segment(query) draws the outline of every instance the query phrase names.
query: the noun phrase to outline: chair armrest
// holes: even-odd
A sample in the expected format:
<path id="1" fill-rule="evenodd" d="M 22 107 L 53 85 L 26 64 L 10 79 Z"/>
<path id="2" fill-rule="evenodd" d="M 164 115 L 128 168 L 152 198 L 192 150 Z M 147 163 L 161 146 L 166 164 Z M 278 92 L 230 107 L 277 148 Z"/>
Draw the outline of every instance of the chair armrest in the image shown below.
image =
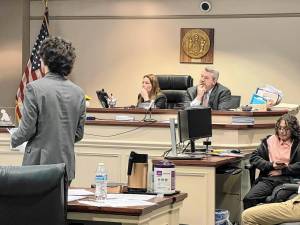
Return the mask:
<path id="1" fill-rule="evenodd" d="M 282 185 L 282 189 L 287 190 L 298 192 L 299 184 L 294 184 L 286 183 Z"/>
<path id="2" fill-rule="evenodd" d="M 252 188 L 253 184 L 254 186 L 255 176 L 256 167 L 250 164 L 246 164 L 244 168 L 249 170 L 250 182 Z"/>

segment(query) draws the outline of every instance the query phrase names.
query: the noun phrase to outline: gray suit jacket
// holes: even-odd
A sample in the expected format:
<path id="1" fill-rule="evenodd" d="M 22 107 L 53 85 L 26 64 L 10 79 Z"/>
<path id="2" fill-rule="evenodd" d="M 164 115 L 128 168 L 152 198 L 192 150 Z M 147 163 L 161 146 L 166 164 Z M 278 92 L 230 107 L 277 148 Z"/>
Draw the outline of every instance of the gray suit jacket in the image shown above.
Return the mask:
<path id="1" fill-rule="evenodd" d="M 75 177 L 75 162 L 74 143 L 82 139 L 84 131 L 85 115 L 85 97 L 82 89 L 64 77 L 49 72 L 45 77 L 27 84 L 23 106 L 22 115 L 22 119 L 16 132 L 12 135 L 11 139 L 12 147 L 15 147 L 28 140 L 23 159 L 23 165 L 32 165 L 47 164 L 64 163 L 66 164 L 68 179 L 71 180 Z"/>
<path id="2" fill-rule="evenodd" d="M 208 104 L 213 110 L 218 110 L 229 109 L 231 106 L 231 94 L 230 90 L 226 87 L 220 84 L 221 83 L 216 83 L 216 84 L 210 94 Z M 197 94 L 197 86 L 194 86 L 189 88 L 188 87 L 187 92 L 185 98 L 185 102 L 189 102 L 193 101 L 196 98 Z"/>

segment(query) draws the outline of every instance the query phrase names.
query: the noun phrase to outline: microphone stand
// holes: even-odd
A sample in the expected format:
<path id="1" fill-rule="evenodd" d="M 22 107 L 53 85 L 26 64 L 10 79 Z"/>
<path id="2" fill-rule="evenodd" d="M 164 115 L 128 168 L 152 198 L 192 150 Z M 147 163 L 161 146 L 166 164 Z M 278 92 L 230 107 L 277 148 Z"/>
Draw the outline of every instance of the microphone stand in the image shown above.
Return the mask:
<path id="1" fill-rule="evenodd" d="M 156 122 L 157 120 L 152 118 L 152 107 L 150 107 L 149 110 L 146 111 L 146 116 L 144 120 L 144 122 Z M 146 118 L 148 114 L 149 111 L 149 118 Z"/>
<path id="2" fill-rule="evenodd" d="M 211 141 L 209 141 L 209 136 L 208 138 L 207 136 L 206 141 L 203 141 L 203 145 L 205 145 L 205 154 L 208 155 L 209 151 L 208 146 L 211 145 Z"/>

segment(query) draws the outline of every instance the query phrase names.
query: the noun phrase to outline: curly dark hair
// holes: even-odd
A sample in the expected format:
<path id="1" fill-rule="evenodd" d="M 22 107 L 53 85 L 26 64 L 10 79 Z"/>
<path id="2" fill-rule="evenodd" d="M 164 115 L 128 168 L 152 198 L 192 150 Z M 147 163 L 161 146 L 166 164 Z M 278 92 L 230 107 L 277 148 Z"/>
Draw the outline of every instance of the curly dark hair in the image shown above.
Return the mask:
<path id="1" fill-rule="evenodd" d="M 75 48 L 73 47 L 71 42 L 67 41 L 62 38 L 58 37 L 50 37 L 46 39 L 43 42 L 39 51 L 39 53 L 45 65 L 47 65 L 50 71 L 50 72 L 61 75 L 62 76 L 67 76 L 70 74 L 74 64 L 76 56 L 75 52 Z"/>
<path id="2" fill-rule="evenodd" d="M 300 130 L 299 123 L 296 117 L 288 113 L 283 115 L 277 120 L 277 121 L 275 125 L 275 131 L 277 136 L 278 136 L 279 126 L 280 128 L 280 123 L 283 119 L 285 122 L 287 127 L 291 132 L 291 139 L 294 140 L 299 140 L 300 138 Z"/>

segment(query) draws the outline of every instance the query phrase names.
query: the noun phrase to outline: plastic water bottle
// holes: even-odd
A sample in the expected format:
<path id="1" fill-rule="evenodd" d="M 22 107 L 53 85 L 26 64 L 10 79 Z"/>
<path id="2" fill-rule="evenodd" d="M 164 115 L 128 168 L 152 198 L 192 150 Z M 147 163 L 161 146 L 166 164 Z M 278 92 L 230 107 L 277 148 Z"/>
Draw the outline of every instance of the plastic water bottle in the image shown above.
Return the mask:
<path id="1" fill-rule="evenodd" d="M 96 186 L 95 195 L 97 201 L 104 201 L 107 197 L 107 175 L 106 170 L 104 166 L 104 163 L 98 163 L 98 165 L 96 173 L 95 182 Z"/>

